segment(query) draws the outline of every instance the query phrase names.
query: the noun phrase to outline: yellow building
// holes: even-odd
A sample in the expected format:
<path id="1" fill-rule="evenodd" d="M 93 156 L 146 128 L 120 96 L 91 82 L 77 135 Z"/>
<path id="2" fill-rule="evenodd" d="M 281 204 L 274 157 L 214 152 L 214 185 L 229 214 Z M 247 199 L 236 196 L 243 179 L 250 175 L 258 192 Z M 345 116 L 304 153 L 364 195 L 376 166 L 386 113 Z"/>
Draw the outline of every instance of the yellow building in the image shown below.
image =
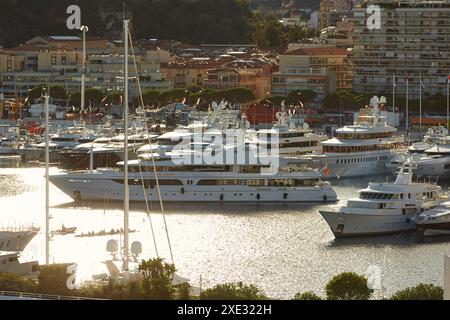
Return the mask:
<path id="1" fill-rule="evenodd" d="M 24 64 L 24 57 L 19 55 L 12 54 L 7 52 L 0 51 L 0 73 L 15 72 L 17 72 L 23 70 Z"/>
<path id="2" fill-rule="evenodd" d="M 64 72 L 64 70 L 71 69 L 76 71 L 78 66 L 82 64 L 82 54 L 78 53 L 74 51 L 69 52 L 63 51 L 48 51 L 44 52 L 37 52 L 38 62 L 38 72 L 47 71 L 59 71 Z"/>

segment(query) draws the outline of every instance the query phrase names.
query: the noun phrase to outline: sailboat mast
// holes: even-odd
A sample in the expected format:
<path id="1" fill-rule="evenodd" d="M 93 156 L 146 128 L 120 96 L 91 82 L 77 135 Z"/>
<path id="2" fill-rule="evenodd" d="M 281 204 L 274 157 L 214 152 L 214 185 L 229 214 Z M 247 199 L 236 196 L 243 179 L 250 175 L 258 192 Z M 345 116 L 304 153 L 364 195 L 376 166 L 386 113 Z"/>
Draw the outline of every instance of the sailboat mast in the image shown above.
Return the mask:
<path id="1" fill-rule="evenodd" d="M 124 262 L 123 267 L 124 271 L 128 271 L 129 259 L 129 197 L 128 174 L 128 72 L 128 43 L 129 20 L 125 19 L 124 22 L 124 97 L 123 101 L 124 105 Z"/>
<path id="2" fill-rule="evenodd" d="M 45 107 L 44 105 L 45 111 L 45 211 L 46 215 L 45 228 L 45 245 L 46 265 L 50 264 L 50 248 L 49 250 L 50 242 L 50 219 L 49 208 L 50 210 L 49 203 L 49 101 L 50 97 L 47 92 L 44 97 L 45 101 Z"/>

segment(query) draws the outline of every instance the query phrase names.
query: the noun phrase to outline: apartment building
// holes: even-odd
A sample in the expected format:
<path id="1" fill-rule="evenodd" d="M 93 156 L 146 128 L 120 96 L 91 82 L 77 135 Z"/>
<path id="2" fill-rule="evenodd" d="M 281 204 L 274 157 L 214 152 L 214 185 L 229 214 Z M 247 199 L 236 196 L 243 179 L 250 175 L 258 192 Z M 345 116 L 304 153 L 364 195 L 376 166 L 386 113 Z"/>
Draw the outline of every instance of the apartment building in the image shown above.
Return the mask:
<path id="1" fill-rule="evenodd" d="M 405 95 L 407 79 L 408 78 L 409 96 L 416 99 L 419 94 L 420 76 L 422 76 L 425 92 L 432 94 L 439 93 L 446 93 L 447 79 L 450 69 L 450 1 L 429 1 L 405 0 L 395 1 L 372 0 L 363 1 L 354 8 L 354 30 L 353 34 L 354 48 L 351 59 L 354 66 L 354 91 L 362 93 L 382 93 L 387 94 L 392 91 L 394 75 L 396 80 L 396 94 Z M 381 9 L 381 29 L 368 30 L 366 7 L 370 4 L 379 5 Z"/>
<path id="2" fill-rule="evenodd" d="M 343 48 L 339 48 L 327 46 L 318 47 L 312 46 L 286 52 L 280 56 L 280 61 L 279 72 L 274 73 L 272 77 L 272 94 L 283 96 L 287 96 L 291 91 L 300 90 L 310 90 L 315 91 L 321 97 L 334 92 L 338 89 L 351 89 L 352 85 L 352 76 L 348 60 L 347 50 Z"/>
<path id="3" fill-rule="evenodd" d="M 250 89 L 258 100 L 270 95 L 271 90 L 271 74 L 274 66 L 266 61 L 260 61 L 260 63 L 253 61 L 247 61 L 238 59 L 224 64 L 216 68 L 208 70 L 206 80 L 204 78 L 203 87 L 207 89 L 227 89 L 240 87 Z"/>
<path id="4" fill-rule="evenodd" d="M 17 55 L 11 54 L 7 52 L 0 51 L 0 73 L 13 72 L 19 71 L 23 69 L 24 63 L 24 57 Z"/>
<path id="5" fill-rule="evenodd" d="M 336 26 L 338 22 L 342 20 L 345 17 L 351 16 L 351 11 L 353 3 L 353 0 L 321 0 L 320 5 L 320 9 L 318 13 L 318 23 L 319 29 L 323 29 L 332 26 Z"/>
<path id="6" fill-rule="evenodd" d="M 81 90 L 82 57 L 82 45 L 80 37 L 65 37 L 51 36 L 49 37 L 36 37 L 15 48 L 5 49 L 0 56 L 0 76 L 1 92 L 8 96 L 25 97 L 31 88 L 44 83 L 63 86 L 67 92 L 76 92 Z M 106 93 L 110 91 L 122 90 L 123 82 L 120 76 L 123 72 L 123 64 L 124 58 L 121 49 L 122 43 L 109 43 L 105 40 L 94 37 L 87 37 L 87 72 L 86 87 L 99 89 Z M 151 89 L 160 90 L 169 89 L 173 87 L 172 83 L 164 80 L 160 70 L 161 62 L 166 62 L 171 57 L 168 52 L 154 48 L 139 48 L 139 53 L 135 59 L 143 90 Z M 130 96 L 137 95 L 138 91 L 137 81 L 132 80 L 130 86 Z M 134 59 L 129 58 L 129 69 L 131 73 L 135 73 Z"/>
<path id="7" fill-rule="evenodd" d="M 162 64 L 161 69 L 164 79 L 173 83 L 175 88 L 186 88 L 198 86 L 202 87 L 204 81 L 208 76 L 208 70 L 215 68 L 217 64 L 213 59 L 205 57 L 200 58 L 181 59 L 171 62 Z"/>

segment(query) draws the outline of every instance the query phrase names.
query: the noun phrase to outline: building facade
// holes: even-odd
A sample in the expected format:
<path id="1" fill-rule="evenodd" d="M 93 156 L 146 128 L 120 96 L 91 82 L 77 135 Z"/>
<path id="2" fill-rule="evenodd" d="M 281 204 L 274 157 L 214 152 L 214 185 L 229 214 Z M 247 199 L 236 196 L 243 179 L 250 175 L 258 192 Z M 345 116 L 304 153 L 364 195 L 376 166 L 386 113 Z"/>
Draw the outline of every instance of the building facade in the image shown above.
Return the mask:
<path id="1" fill-rule="evenodd" d="M 354 91 L 362 93 L 383 93 L 387 94 L 392 91 L 394 78 L 396 82 L 397 94 L 405 95 L 407 82 L 410 97 L 417 98 L 420 90 L 420 76 L 423 81 L 423 90 L 430 94 L 441 93 L 446 94 L 447 79 L 450 71 L 450 1 L 420 1 L 410 0 L 390 1 L 362 1 L 354 10 L 354 30 L 353 34 L 354 48 L 351 59 L 354 67 Z M 368 4 L 380 5 L 381 9 L 381 29 L 368 30 L 366 8 Z"/>
<path id="2" fill-rule="evenodd" d="M 300 90 L 310 90 L 314 91 L 321 97 L 334 92 L 339 89 L 351 89 L 352 85 L 352 75 L 348 60 L 346 49 L 326 46 L 322 47 L 313 46 L 290 51 L 280 55 L 280 65 L 279 72 L 274 73 L 272 79 L 272 95 L 287 96 L 291 91 Z"/>
<path id="3" fill-rule="evenodd" d="M 7 49 L 0 53 L 0 92 L 9 97 L 26 97 L 29 90 L 41 84 L 45 84 L 63 86 L 70 93 L 81 91 L 81 80 L 83 56 L 81 39 L 77 37 L 53 37 L 35 37 L 19 47 Z M 106 94 L 111 91 L 120 91 L 123 87 L 123 81 L 120 77 L 123 73 L 123 48 L 121 43 L 117 44 L 111 43 L 96 37 L 91 38 L 87 37 L 87 70 L 86 87 L 99 89 Z M 165 90 L 173 87 L 172 83 L 164 80 L 161 71 L 161 63 L 169 60 L 170 54 L 157 48 L 140 48 L 139 52 L 134 59 L 130 55 L 129 62 L 129 68 L 131 75 L 136 74 L 134 63 L 136 61 L 137 71 L 141 79 L 140 83 L 142 90 L 154 89 L 159 90 Z M 136 79 L 130 82 L 130 96 L 138 96 L 138 87 Z"/>
<path id="4" fill-rule="evenodd" d="M 332 26 L 336 26 L 337 22 L 342 20 L 342 18 L 350 16 L 353 3 L 353 0 L 321 0 L 320 5 L 320 9 L 318 13 L 318 25 L 319 29 L 323 29 Z"/>

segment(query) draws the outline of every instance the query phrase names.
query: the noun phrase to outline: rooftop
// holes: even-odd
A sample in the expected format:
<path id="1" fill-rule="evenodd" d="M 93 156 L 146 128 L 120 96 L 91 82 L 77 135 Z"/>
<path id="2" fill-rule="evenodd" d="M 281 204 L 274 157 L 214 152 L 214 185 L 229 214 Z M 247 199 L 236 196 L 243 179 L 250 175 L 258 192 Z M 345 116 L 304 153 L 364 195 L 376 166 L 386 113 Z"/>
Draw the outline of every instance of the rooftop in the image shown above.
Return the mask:
<path id="1" fill-rule="evenodd" d="M 303 48 L 283 53 L 285 54 L 283 55 L 295 55 L 316 56 L 347 56 L 347 51 L 345 48 L 329 47 L 312 47 L 310 48 Z"/>

